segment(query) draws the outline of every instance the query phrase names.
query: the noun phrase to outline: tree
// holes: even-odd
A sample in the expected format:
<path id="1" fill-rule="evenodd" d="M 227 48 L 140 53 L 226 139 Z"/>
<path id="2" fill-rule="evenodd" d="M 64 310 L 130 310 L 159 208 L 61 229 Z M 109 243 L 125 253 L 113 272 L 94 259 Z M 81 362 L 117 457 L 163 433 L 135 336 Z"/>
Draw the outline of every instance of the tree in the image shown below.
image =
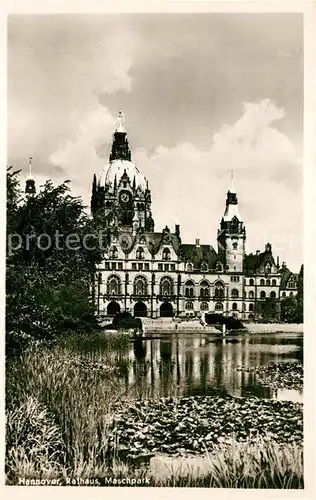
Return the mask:
<path id="1" fill-rule="evenodd" d="M 19 186 L 18 173 L 8 169 L 7 176 L 7 263 L 6 288 L 7 295 L 6 306 L 7 310 L 6 319 L 7 343 L 15 335 L 27 334 L 33 337 L 50 337 L 68 329 L 85 330 L 97 327 L 93 302 L 90 295 L 91 280 L 95 273 L 96 263 L 101 261 L 103 251 L 108 242 L 108 235 L 102 226 L 100 218 L 91 219 L 85 214 L 82 199 L 71 196 L 69 186 L 67 182 L 55 187 L 49 180 L 36 196 L 21 201 L 21 191 Z"/>

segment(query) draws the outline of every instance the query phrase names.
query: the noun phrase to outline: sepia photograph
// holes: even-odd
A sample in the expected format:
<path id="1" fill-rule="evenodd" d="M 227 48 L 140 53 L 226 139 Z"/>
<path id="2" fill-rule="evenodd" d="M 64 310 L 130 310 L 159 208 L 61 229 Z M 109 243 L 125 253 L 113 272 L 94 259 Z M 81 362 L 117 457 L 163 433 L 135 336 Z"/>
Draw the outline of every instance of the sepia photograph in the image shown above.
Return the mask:
<path id="1" fill-rule="evenodd" d="M 303 405 L 304 261 L 303 207 L 304 15 L 299 12 L 226 12 L 157 12 L 81 14 L 10 14 L 7 18 L 6 306 L 5 361 L 5 481 L 7 486 L 62 486 L 257 489 L 304 489 Z"/>

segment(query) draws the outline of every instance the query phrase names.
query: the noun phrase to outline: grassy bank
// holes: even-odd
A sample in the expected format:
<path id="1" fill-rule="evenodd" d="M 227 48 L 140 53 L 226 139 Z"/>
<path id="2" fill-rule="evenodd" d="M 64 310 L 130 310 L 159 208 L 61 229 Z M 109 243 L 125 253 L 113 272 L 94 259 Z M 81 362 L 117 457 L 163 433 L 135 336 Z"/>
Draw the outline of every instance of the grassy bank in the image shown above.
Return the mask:
<path id="1" fill-rule="evenodd" d="M 150 485 L 198 486 L 259 487 L 301 487 L 303 483 L 301 433 L 301 407 L 292 403 L 266 402 L 259 400 L 237 400 L 233 398 L 217 398 L 195 397 L 139 401 L 128 387 L 129 339 L 126 335 L 97 333 L 87 336 L 73 335 L 50 346 L 32 347 L 19 357 L 7 362 L 6 386 L 7 440 L 6 472 L 8 484 L 19 484 L 19 478 L 58 479 L 61 484 L 67 484 L 67 479 L 96 480 L 102 485 L 108 476 L 120 479 L 130 476 L 149 479 Z M 197 477 L 188 470 L 178 471 L 170 477 L 162 477 L 149 467 L 149 457 L 161 452 L 174 456 L 182 450 L 184 456 L 189 453 L 199 454 L 208 452 L 209 470 Z M 275 427 L 275 437 L 267 435 L 272 423 Z M 248 441 L 249 430 L 252 426 L 257 430 Z M 270 440 L 266 446 L 262 438 Z M 288 434 L 294 438 L 291 443 Z"/>
<path id="2" fill-rule="evenodd" d="M 87 468 L 89 470 L 97 470 L 98 464 L 108 459 L 108 427 L 113 415 L 113 406 L 119 401 L 122 405 L 127 399 L 125 388 L 121 378 L 116 376 L 119 371 L 123 372 L 126 364 L 125 354 L 128 348 L 129 342 L 126 336 L 106 336 L 100 332 L 88 337 L 74 335 L 50 347 L 31 348 L 20 357 L 7 363 L 6 386 L 6 406 L 8 422 L 7 429 L 8 457 L 8 476 L 24 473 L 28 470 L 39 473 L 43 465 L 45 470 L 48 457 L 52 457 L 51 450 L 56 448 L 59 454 L 52 456 L 54 468 L 57 456 L 60 470 L 67 467 L 74 472 Z M 38 462 L 33 460 L 38 450 L 39 454 Z M 45 436 L 41 434 L 41 427 L 46 429 Z M 42 443 L 37 451 L 36 442 Z M 50 436 L 55 436 L 51 445 Z"/>

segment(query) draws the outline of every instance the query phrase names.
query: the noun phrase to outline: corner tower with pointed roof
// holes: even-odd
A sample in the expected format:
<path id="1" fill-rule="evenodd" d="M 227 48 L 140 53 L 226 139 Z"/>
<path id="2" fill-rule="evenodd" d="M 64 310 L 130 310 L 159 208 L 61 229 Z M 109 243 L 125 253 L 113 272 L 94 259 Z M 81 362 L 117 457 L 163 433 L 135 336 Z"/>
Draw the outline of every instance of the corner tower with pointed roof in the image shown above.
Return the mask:
<path id="1" fill-rule="evenodd" d="M 232 174 L 231 183 L 231 189 L 227 192 L 226 205 L 224 215 L 221 221 L 217 239 L 218 241 L 218 253 L 226 271 L 234 273 L 242 273 L 244 260 L 246 233 L 245 227 L 239 212 L 237 193 L 234 186 Z"/>

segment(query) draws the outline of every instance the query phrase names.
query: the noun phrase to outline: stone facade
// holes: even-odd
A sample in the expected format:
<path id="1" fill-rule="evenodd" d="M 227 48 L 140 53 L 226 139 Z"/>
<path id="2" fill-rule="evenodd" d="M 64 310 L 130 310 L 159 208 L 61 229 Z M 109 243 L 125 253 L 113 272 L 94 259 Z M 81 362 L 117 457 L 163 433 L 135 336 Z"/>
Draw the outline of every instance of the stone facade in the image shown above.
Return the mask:
<path id="1" fill-rule="evenodd" d="M 110 231 L 110 244 L 98 269 L 94 285 L 94 295 L 99 316 L 110 316 L 126 310 L 137 316 L 159 317 L 164 316 L 200 316 L 204 313 L 213 312 L 251 321 L 262 317 L 266 314 L 278 320 L 280 313 L 281 291 L 286 289 L 294 276 L 284 265 L 280 267 L 273 257 L 271 246 L 268 242 L 264 251 L 246 255 L 245 251 L 246 233 L 245 225 L 239 213 L 237 194 L 233 186 L 228 190 L 223 218 L 220 222 L 217 238 L 217 251 L 210 245 L 202 245 L 198 239 L 194 244 L 182 243 L 179 224 L 172 231 L 167 227 L 161 232 L 154 232 L 154 221 L 151 210 L 151 193 L 147 181 L 132 161 L 123 117 L 120 112 L 115 129 L 109 163 L 98 178 L 94 175 L 91 202 L 91 210 L 93 215 L 102 213 Z"/>

